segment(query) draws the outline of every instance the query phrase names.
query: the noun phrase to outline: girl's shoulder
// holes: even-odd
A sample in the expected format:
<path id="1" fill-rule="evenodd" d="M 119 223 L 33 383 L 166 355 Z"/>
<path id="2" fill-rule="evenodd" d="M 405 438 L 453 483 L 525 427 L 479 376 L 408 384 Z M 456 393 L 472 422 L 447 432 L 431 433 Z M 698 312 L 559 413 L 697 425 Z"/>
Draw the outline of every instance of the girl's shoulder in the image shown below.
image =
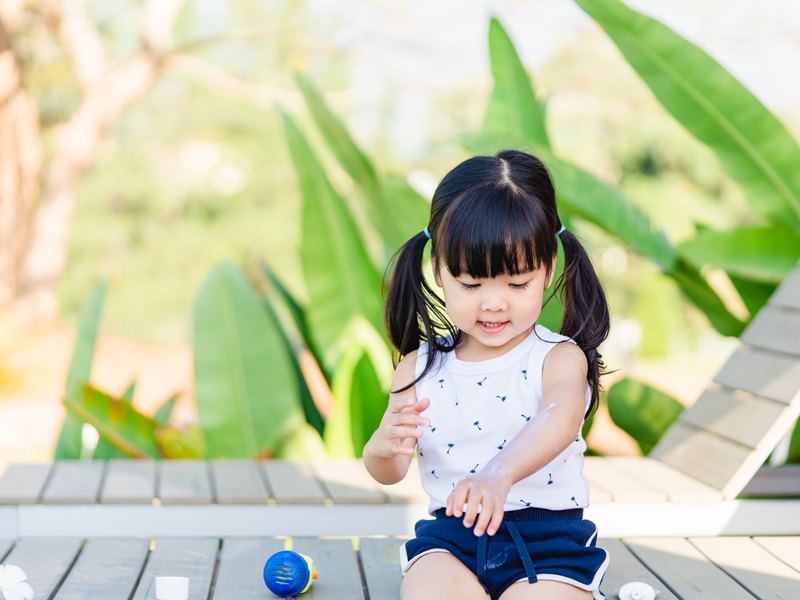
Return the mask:
<path id="1" fill-rule="evenodd" d="M 556 332 L 554 332 L 542 325 L 536 323 L 534 330 L 534 337 L 540 341 L 545 342 L 551 347 L 561 342 L 569 342 L 574 345 L 577 345 L 573 339 Z"/>

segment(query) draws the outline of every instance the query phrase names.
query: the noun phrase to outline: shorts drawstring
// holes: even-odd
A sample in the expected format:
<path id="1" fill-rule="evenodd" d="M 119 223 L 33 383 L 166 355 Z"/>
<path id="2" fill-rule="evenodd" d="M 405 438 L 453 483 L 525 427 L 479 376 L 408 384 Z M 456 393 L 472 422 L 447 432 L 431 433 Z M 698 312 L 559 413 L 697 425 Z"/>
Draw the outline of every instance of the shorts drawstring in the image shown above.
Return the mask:
<path id="1" fill-rule="evenodd" d="M 536 583 L 538 580 L 533 563 L 516 526 L 513 522 L 504 520 L 501 525 L 505 525 L 509 532 L 514 542 L 524 566 L 525 571 L 529 583 Z M 477 575 L 479 582 L 489 594 L 486 584 L 486 570 L 489 533 L 484 532 L 482 536 L 478 538 L 477 555 Z"/>

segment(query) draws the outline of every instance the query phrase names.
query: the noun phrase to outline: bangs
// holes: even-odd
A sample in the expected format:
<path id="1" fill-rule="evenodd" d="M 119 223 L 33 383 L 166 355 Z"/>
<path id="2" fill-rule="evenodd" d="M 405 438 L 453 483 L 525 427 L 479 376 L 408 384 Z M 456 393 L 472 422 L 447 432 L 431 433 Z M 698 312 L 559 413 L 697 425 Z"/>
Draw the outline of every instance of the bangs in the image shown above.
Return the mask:
<path id="1" fill-rule="evenodd" d="M 443 263 L 455 278 L 464 273 L 474 278 L 493 278 L 500 275 L 515 275 L 535 270 L 544 265 L 549 274 L 552 258 L 557 250 L 556 236 L 539 202 L 529 198 L 515 186 L 491 183 L 470 188 L 460 199 L 451 204 L 441 230 L 436 237 L 435 255 L 439 264 Z"/>

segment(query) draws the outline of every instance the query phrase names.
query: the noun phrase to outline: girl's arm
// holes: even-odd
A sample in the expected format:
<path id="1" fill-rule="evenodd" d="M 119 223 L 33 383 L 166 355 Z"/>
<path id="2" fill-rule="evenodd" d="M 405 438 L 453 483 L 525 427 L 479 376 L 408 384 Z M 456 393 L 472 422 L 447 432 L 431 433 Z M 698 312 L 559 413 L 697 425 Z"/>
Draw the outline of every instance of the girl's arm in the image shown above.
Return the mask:
<path id="1" fill-rule="evenodd" d="M 553 460 L 573 442 L 581 426 L 586 408 L 584 395 L 587 378 L 587 361 L 582 349 L 571 343 L 560 343 L 546 355 L 543 368 L 543 396 L 539 413 L 531 419 L 505 447 L 476 474 L 459 482 L 447 502 L 447 515 L 464 516 L 464 525 L 471 528 L 475 521 L 479 504 L 482 508 L 473 531 L 477 537 L 485 531 L 494 536 L 502 521 L 506 498 L 511 486 L 536 472 Z M 467 511 L 462 509 L 467 503 Z"/>
<path id="2" fill-rule="evenodd" d="M 381 483 L 391 485 L 403 479 L 407 473 L 417 440 L 423 433 L 416 427 L 429 425 L 429 420 L 419 416 L 431 404 L 427 398 L 417 401 L 415 387 L 413 386 L 399 394 L 391 393 L 388 406 L 380 425 L 365 446 L 363 453 L 363 461 L 368 471 L 374 479 Z M 402 388 L 414 381 L 416 357 L 417 352 L 413 351 L 404 357 L 398 365 L 391 386 L 392 390 Z"/>

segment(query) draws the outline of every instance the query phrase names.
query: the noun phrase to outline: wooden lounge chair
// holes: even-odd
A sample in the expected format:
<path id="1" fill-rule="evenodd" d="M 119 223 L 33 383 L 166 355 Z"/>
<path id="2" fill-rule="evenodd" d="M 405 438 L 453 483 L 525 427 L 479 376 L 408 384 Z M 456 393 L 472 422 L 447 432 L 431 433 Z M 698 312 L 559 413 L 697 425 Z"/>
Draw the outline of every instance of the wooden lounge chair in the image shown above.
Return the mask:
<path id="1" fill-rule="evenodd" d="M 591 484 L 591 504 L 586 515 L 597 522 L 603 535 L 618 537 L 633 535 L 663 536 L 800 534 L 800 468 L 758 470 L 800 414 L 800 266 L 794 269 L 741 336 L 741 344 L 694 405 L 686 410 L 647 457 L 586 458 L 585 473 Z M 26 535 L 394 535 L 411 533 L 414 521 L 425 516 L 427 499 L 414 472 L 397 486 L 383 486 L 371 480 L 360 461 L 331 461 L 306 465 L 279 461 L 110 461 L 65 461 L 50 465 L 11 465 L 0 480 L 0 537 Z M 747 496 L 787 496 L 783 499 L 737 498 L 748 483 Z"/>

